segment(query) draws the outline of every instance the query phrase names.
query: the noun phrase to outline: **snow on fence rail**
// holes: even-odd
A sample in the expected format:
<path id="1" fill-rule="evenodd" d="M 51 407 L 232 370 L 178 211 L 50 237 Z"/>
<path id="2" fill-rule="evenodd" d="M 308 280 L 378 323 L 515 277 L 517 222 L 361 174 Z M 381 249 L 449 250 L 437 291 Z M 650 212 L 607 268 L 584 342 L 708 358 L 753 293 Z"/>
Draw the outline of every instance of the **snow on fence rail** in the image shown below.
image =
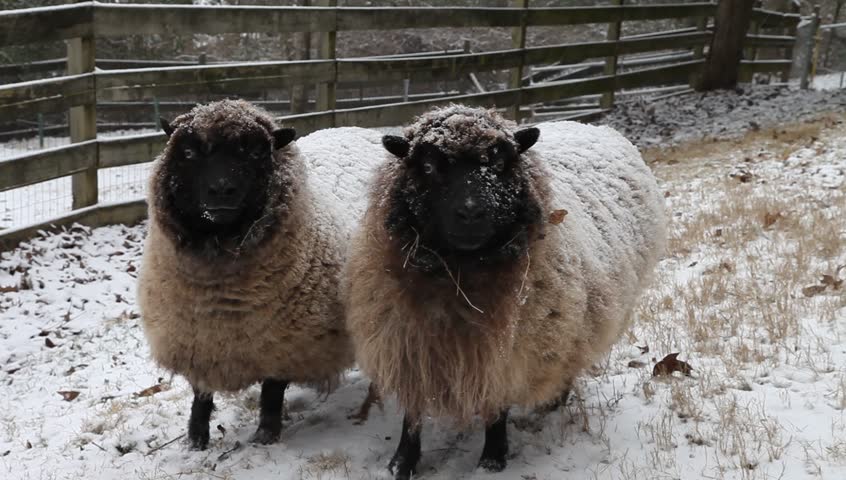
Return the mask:
<path id="1" fill-rule="evenodd" d="M 397 125 L 433 106 L 455 102 L 509 108 L 513 117 L 521 117 L 521 107 L 596 93 L 612 101 L 615 90 L 686 84 L 701 70 L 703 48 L 712 36 L 707 19 L 716 13 L 715 2 L 675 4 L 540 8 L 259 7 L 169 5 L 131 5 L 86 3 L 0 12 L 0 46 L 68 39 L 68 76 L 0 86 L 0 117 L 70 111 L 68 124 L 72 144 L 0 161 L 0 196 L 10 190 L 71 175 L 74 208 L 87 208 L 49 222 L 61 224 L 82 219 L 93 223 L 119 217 L 126 221 L 144 216 L 136 201 L 124 207 L 112 205 L 107 215 L 96 215 L 98 197 L 98 170 L 150 162 L 165 143 L 161 133 L 98 139 L 94 111 L 100 103 L 141 102 L 172 94 L 244 94 L 299 85 L 318 84 L 317 112 L 279 118 L 302 133 L 333 126 L 354 125 L 373 127 Z M 318 60 L 143 67 L 96 70 L 94 39 L 99 37 L 174 33 L 190 34 L 320 32 L 324 39 Z M 337 59 L 333 42 L 337 31 L 453 27 L 514 27 L 515 49 L 480 53 L 450 52 L 444 55 L 401 56 Z M 385 104 L 340 108 L 335 96 L 336 86 L 350 83 L 369 85 L 412 78 L 435 81 L 455 80 L 458 76 L 510 68 L 513 77 L 507 89 Z M 665 19 L 672 18 L 696 18 L 696 28 L 619 39 L 619 28 L 602 41 L 525 48 L 526 28 L 534 26 L 565 25 Z M 793 37 L 799 16 L 755 9 L 753 30 L 747 40 L 748 47 L 790 49 Z M 606 67 L 600 76 L 526 85 L 522 80 L 523 69 L 532 65 L 573 64 L 592 59 L 603 59 Z M 694 53 L 669 65 L 618 71 L 618 56 L 682 49 Z M 790 66 L 788 60 L 752 61 L 741 64 L 742 74 L 783 71 Z M 0 250 L 13 245 L 47 223 L 0 233 Z M 760 34 L 760 29 L 775 29 L 779 35 Z M 114 212 L 126 207 L 128 215 Z M 514 3 L 525 7 L 525 0 Z"/>

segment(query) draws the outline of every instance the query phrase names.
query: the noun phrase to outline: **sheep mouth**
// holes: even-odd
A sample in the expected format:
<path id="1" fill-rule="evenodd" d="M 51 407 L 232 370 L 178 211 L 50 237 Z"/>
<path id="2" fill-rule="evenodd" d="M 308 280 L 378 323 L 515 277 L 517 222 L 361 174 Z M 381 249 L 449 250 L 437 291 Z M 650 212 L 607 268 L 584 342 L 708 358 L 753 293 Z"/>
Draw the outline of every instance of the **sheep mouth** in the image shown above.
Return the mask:
<path id="1" fill-rule="evenodd" d="M 468 234 L 458 234 L 450 233 L 448 236 L 448 241 L 450 245 L 454 250 L 462 252 L 472 252 L 482 249 L 488 242 L 490 237 L 488 235 Z"/>
<path id="2" fill-rule="evenodd" d="M 237 219 L 241 211 L 241 207 L 231 206 L 216 206 L 212 207 L 204 207 L 201 217 L 210 222 L 218 224 L 223 224 L 230 223 Z"/>

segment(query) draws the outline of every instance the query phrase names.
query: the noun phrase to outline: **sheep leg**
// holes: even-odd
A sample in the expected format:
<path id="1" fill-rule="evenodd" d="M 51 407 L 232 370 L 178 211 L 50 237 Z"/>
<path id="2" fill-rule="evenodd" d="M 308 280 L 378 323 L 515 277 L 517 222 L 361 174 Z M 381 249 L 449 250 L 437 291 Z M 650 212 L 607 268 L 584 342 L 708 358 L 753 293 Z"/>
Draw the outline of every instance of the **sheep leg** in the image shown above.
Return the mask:
<path id="1" fill-rule="evenodd" d="M 421 425 L 417 420 L 406 414 L 403 419 L 401 439 L 396 451 L 388 466 L 389 471 L 394 475 L 395 480 L 409 480 L 412 476 L 416 474 L 416 466 L 421 455 Z"/>
<path id="2" fill-rule="evenodd" d="M 504 409 L 496 420 L 487 426 L 485 436 L 485 442 L 482 454 L 478 466 L 490 472 L 500 472 L 505 468 L 507 463 L 506 456 L 508 452 L 507 427 L 508 409 Z"/>
<path id="3" fill-rule="evenodd" d="M 251 443 L 270 444 L 275 442 L 279 439 L 282 428 L 282 414 L 285 388 L 286 389 L 289 382 L 284 380 L 266 379 L 262 382 L 260 400 L 260 414 L 259 427 L 251 439 Z"/>
<path id="4" fill-rule="evenodd" d="M 214 408 L 213 399 L 213 392 L 203 392 L 194 387 L 194 394 L 188 428 L 188 435 L 191 449 L 198 450 L 205 450 L 208 446 L 210 438 L 209 425 L 211 414 Z"/>

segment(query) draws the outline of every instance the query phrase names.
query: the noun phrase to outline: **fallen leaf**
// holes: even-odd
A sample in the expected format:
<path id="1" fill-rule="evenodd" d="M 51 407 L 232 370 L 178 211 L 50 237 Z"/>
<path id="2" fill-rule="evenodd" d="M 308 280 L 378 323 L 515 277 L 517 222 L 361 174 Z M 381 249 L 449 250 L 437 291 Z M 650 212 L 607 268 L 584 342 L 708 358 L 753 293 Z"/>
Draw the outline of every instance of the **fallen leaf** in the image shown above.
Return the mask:
<path id="1" fill-rule="evenodd" d="M 717 228 L 716 230 L 715 228 L 714 235 L 716 237 L 721 237 L 723 233 L 723 229 L 721 228 Z"/>
<path id="2" fill-rule="evenodd" d="M 160 383 L 153 386 L 146 388 L 139 392 L 134 395 L 137 397 L 146 397 L 151 396 L 164 390 L 165 384 Z"/>
<path id="3" fill-rule="evenodd" d="M 647 343 L 646 345 L 642 346 L 636 346 L 640 351 L 641 354 L 644 354 L 649 353 L 650 349 Z"/>
<path id="4" fill-rule="evenodd" d="M 30 441 L 27 441 L 25 445 L 27 449 L 31 449 L 32 447 L 32 445 Z"/>
<path id="5" fill-rule="evenodd" d="M 839 279 L 833 275 L 826 274 L 822 276 L 821 282 L 823 285 L 832 287 L 833 290 L 838 290 L 843 285 L 844 280 Z"/>
<path id="6" fill-rule="evenodd" d="M 626 365 L 630 368 L 642 368 L 646 366 L 646 363 L 641 361 L 636 360 L 632 360 Z"/>
<path id="7" fill-rule="evenodd" d="M 20 291 L 19 287 L 15 286 L 0 286 L 0 293 L 11 293 Z"/>
<path id="8" fill-rule="evenodd" d="M 807 297 L 812 297 L 821 293 L 825 291 L 826 287 L 825 285 L 812 285 L 806 287 L 802 289 L 802 294 Z"/>
<path id="9" fill-rule="evenodd" d="M 75 400 L 80 394 L 80 392 L 76 391 L 58 391 L 57 393 L 61 395 L 64 398 L 62 399 L 69 402 Z"/>
<path id="10" fill-rule="evenodd" d="M 753 178 L 751 173 L 747 171 L 743 170 L 744 171 L 738 171 L 740 172 L 730 174 L 730 177 L 734 178 L 738 180 L 742 183 L 747 183 Z"/>
<path id="11" fill-rule="evenodd" d="M 780 212 L 766 212 L 763 219 L 763 226 L 765 229 L 770 227 L 774 225 L 779 219 L 783 217 Z"/>
<path id="12" fill-rule="evenodd" d="M 565 218 L 569 212 L 564 209 L 559 209 L 551 212 L 548 220 L 550 224 L 557 225 L 563 222 Z"/>
<path id="13" fill-rule="evenodd" d="M 45 338 L 45 346 L 49 348 L 53 348 L 57 346 L 49 337 L 47 338 Z"/>
<path id="14" fill-rule="evenodd" d="M 218 431 L 219 431 L 225 436 L 227 430 L 221 425 L 219 423 L 216 427 Z"/>
<path id="15" fill-rule="evenodd" d="M 653 371 L 653 376 L 666 375 L 671 375 L 677 371 L 689 377 L 693 369 L 688 363 L 677 360 L 678 352 L 669 354 L 654 366 Z"/>

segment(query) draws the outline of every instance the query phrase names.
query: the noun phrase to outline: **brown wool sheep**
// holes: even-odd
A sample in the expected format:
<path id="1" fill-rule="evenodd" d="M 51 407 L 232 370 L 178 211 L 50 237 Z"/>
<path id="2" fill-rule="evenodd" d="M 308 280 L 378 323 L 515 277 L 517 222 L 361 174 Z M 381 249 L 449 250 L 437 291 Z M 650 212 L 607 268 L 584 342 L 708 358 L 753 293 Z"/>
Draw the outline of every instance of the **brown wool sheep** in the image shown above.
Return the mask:
<path id="1" fill-rule="evenodd" d="M 149 225 L 138 289 L 143 325 L 153 358 L 160 366 L 185 377 L 196 391 L 188 427 L 191 446 L 202 449 L 208 445 L 213 392 L 240 390 L 262 381 L 260 424 L 253 441 L 272 443 L 280 434 L 283 393 L 289 382 L 327 385 L 353 363 L 353 350 L 345 330 L 338 292 L 338 278 L 354 218 L 363 210 L 362 189 L 367 172 L 359 166 L 326 169 L 327 159 L 308 160 L 293 142 L 294 130 L 277 128 L 269 114 L 246 102 L 227 100 L 197 107 L 163 127 L 170 138 L 162 154 L 157 158 L 149 185 Z M 347 137 L 360 147 L 380 151 L 378 135 Z M 325 135 L 311 143 L 332 144 L 331 136 Z M 322 172 L 317 180 L 307 174 L 314 167 Z"/>
<path id="2" fill-rule="evenodd" d="M 507 410 L 512 404 L 530 407 L 551 403 L 566 393 L 576 375 L 607 352 L 627 326 L 636 301 L 662 251 L 665 233 L 663 199 L 651 173 L 635 147 L 613 129 L 569 122 L 549 123 L 519 131 L 494 111 L 454 105 L 424 114 L 405 130 L 403 137 L 387 136 L 382 140 L 390 155 L 373 180 L 369 206 L 354 238 L 341 283 L 358 364 L 386 394 L 394 394 L 406 412 L 400 444 L 389 466 L 398 479 L 412 475 L 420 455 L 419 421 L 425 415 L 450 418 L 464 426 L 477 414 L 489 422 L 480 466 L 497 471 L 505 467 Z"/>

